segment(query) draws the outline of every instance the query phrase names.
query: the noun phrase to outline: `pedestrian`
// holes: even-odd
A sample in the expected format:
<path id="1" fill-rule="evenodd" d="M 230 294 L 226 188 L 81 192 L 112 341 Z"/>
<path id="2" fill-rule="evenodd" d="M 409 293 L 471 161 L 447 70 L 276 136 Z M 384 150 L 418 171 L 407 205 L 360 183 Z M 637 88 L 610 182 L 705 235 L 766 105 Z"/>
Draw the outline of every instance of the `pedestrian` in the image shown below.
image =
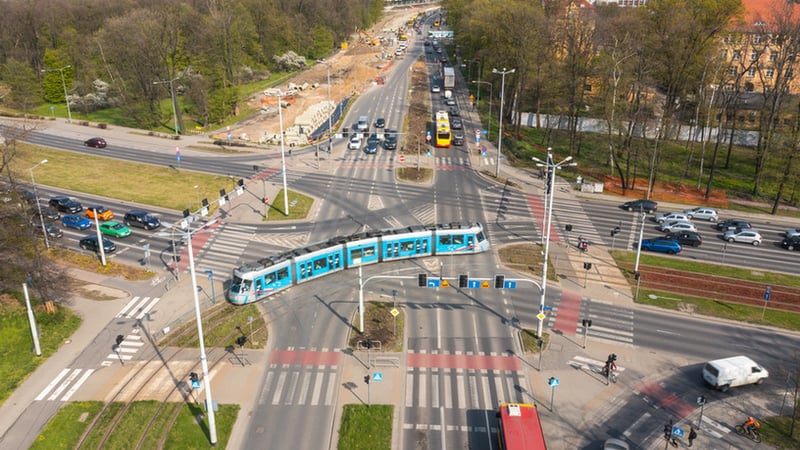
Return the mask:
<path id="1" fill-rule="evenodd" d="M 692 427 L 690 427 L 690 431 L 688 437 L 688 446 L 692 448 L 693 440 L 697 438 L 697 434 L 695 429 Z"/>

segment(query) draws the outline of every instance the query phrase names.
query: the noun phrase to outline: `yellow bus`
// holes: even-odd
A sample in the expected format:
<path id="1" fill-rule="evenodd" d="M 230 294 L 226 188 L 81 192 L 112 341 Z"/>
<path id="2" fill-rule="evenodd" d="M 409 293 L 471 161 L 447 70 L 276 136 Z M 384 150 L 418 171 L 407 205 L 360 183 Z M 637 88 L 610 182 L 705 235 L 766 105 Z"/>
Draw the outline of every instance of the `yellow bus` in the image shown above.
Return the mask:
<path id="1" fill-rule="evenodd" d="M 436 128 L 435 137 L 435 147 L 450 147 L 451 143 L 451 132 L 448 113 L 444 111 L 437 111 L 435 118 L 435 124 Z"/>

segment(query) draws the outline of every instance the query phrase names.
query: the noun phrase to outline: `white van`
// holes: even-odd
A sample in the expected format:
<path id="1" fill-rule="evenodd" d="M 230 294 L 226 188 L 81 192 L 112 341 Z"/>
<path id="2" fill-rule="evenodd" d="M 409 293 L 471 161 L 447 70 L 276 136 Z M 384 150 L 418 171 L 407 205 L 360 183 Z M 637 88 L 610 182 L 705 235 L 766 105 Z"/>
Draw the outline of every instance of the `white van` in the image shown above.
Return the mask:
<path id="1" fill-rule="evenodd" d="M 363 132 L 367 132 L 369 129 L 369 121 L 368 116 L 360 116 L 357 123 L 357 127 L 358 131 Z"/>
<path id="2" fill-rule="evenodd" d="M 750 384 L 761 384 L 768 376 L 768 371 L 748 357 L 744 356 L 737 356 L 707 362 L 703 369 L 703 378 L 710 385 L 726 393 L 730 387 L 735 387 Z"/>

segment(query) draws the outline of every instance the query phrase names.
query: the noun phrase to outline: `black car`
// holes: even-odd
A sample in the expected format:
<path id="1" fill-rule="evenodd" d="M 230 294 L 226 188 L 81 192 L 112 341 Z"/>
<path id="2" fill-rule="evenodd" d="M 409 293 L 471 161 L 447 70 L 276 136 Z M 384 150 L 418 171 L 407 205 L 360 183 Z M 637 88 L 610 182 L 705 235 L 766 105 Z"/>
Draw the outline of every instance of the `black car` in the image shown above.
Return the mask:
<path id="1" fill-rule="evenodd" d="M 105 139 L 100 137 L 94 137 L 84 141 L 84 145 L 91 147 L 98 148 L 104 148 L 108 145 Z"/>
<path id="2" fill-rule="evenodd" d="M 386 130 L 385 137 L 383 144 L 383 148 L 387 150 L 393 150 L 397 148 L 398 137 L 396 132 L 392 130 Z"/>
<path id="3" fill-rule="evenodd" d="M 52 224 L 45 224 L 44 228 L 49 238 L 57 239 L 63 236 L 62 230 L 58 227 Z M 31 225 L 36 233 L 42 234 L 43 231 L 41 223 L 32 222 Z"/>
<path id="4" fill-rule="evenodd" d="M 452 106 L 449 111 L 449 113 L 451 117 L 455 117 L 460 116 L 460 114 L 459 110 L 456 106 Z"/>
<path id="5" fill-rule="evenodd" d="M 126 226 L 131 227 L 138 227 L 147 230 L 152 230 L 161 226 L 159 219 L 153 215 L 143 210 L 134 210 L 126 213 L 123 221 Z"/>
<path id="6" fill-rule="evenodd" d="M 748 222 L 743 220 L 737 219 L 728 219 L 719 222 L 715 225 L 716 229 L 721 231 L 750 229 L 752 225 Z"/>
<path id="7" fill-rule="evenodd" d="M 699 247 L 702 243 L 702 237 L 698 233 L 689 231 L 680 231 L 682 232 L 670 233 L 665 236 L 666 238 L 675 240 L 679 242 L 682 246 L 686 246 Z"/>
<path id="8" fill-rule="evenodd" d="M 453 137 L 452 141 L 453 145 L 458 146 L 463 146 L 464 144 L 464 134 L 459 131 L 453 133 Z"/>
<path id="9" fill-rule="evenodd" d="M 379 140 L 376 134 L 372 134 L 368 137 L 367 141 L 367 145 L 365 149 L 364 150 L 365 153 L 369 154 L 373 154 L 377 153 L 377 149 L 379 141 Z"/>
<path id="10" fill-rule="evenodd" d="M 459 118 L 453 118 L 451 121 L 451 128 L 454 130 L 459 130 L 463 128 L 463 123 L 461 119 Z"/>
<path id="11" fill-rule="evenodd" d="M 99 250 L 98 241 L 97 236 L 92 235 L 82 238 L 79 242 L 80 247 L 85 250 L 96 252 L 100 251 Z M 105 253 L 110 253 L 116 250 L 116 246 L 110 239 L 102 238 L 103 245 L 103 249 Z"/>
<path id="12" fill-rule="evenodd" d="M 64 196 L 59 196 L 49 199 L 49 206 L 61 212 L 72 214 L 74 214 L 82 211 L 83 209 L 82 205 L 78 202 L 68 197 Z"/>
<path id="13" fill-rule="evenodd" d="M 626 202 L 621 205 L 621 208 L 630 211 L 642 211 L 647 213 L 651 213 L 657 211 L 657 203 L 650 200 L 638 199 L 632 201 Z"/>
<path id="14" fill-rule="evenodd" d="M 27 202 L 27 203 L 32 204 L 36 203 L 37 200 L 37 196 L 33 191 L 25 189 L 21 189 L 23 190 L 18 191 L 20 198 Z"/>
<path id="15" fill-rule="evenodd" d="M 377 118 L 374 124 L 374 127 L 377 128 L 384 128 L 386 123 L 384 118 Z"/>
<path id="16" fill-rule="evenodd" d="M 782 247 L 788 250 L 800 250 L 800 236 L 794 236 L 792 237 L 783 239 L 781 243 Z"/>

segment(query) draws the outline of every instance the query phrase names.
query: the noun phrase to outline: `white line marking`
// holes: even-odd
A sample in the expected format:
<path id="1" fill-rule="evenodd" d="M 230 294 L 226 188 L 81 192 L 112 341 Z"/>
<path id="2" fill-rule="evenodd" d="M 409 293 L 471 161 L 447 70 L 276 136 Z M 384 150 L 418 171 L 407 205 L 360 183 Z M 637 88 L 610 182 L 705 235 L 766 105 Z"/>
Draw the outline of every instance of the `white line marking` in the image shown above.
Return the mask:
<path id="1" fill-rule="evenodd" d="M 57 385 L 60 381 L 70 370 L 69 368 L 64 368 L 45 388 L 35 399 L 35 401 L 41 401 L 49 392 L 49 391 L 53 389 L 55 385 Z"/>
<path id="2" fill-rule="evenodd" d="M 73 385 L 61 399 L 61 401 L 68 401 L 74 393 L 75 393 L 94 371 L 94 369 L 87 369 L 83 374 L 79 380 Z"/>

